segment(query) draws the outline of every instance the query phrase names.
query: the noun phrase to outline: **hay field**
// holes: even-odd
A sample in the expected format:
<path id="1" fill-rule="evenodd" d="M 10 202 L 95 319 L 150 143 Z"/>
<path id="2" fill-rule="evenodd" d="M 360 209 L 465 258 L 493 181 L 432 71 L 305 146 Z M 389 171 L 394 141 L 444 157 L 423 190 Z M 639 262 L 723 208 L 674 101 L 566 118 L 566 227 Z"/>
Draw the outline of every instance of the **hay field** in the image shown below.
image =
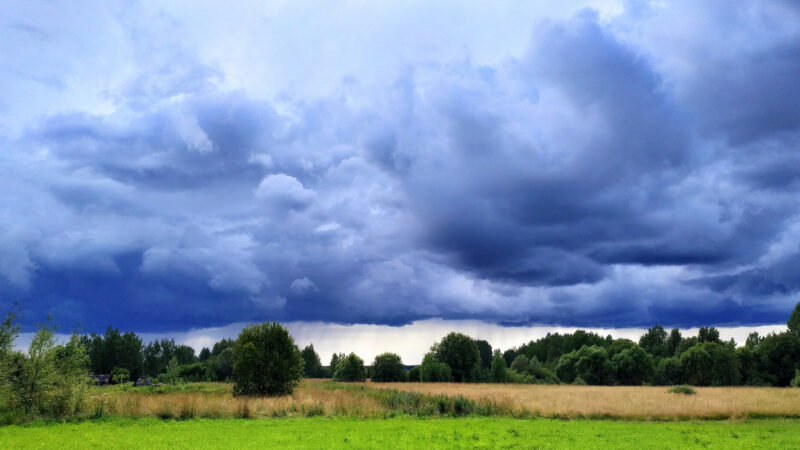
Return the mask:
<path id="1" fill-rule="evenodd" d="M 541 385 L 477 384 L 439 383 L 366 383 L 370 387 L 382 389 L 393 389 L 418 392 L 431 395 L 463 396 L 479 402 L 488 402 L 494 404 L 498 410 L 506 410 L 517 416 L 563 417 L 570 418 L 626 418 L 678 419 L 691 418 L 719 419 L 768 416 L 773 417 L 800 417 L 800 389 L 749 387 L 713 387 L 697 388 L 697 395 L 668 394 L 667 387 Z"/>

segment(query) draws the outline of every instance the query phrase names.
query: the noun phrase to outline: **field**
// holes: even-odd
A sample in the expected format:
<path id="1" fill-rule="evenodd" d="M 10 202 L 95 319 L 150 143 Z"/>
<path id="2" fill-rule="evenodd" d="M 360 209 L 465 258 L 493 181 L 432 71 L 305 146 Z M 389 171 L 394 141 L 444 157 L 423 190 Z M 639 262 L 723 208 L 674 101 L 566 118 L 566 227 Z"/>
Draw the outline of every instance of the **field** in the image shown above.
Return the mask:
<path id="1" fill-rule="evenodd" d="M 426 383 L 365 383 L 343 384 L 320 380 L 305 380 L 293 396 L 286 397 L 255 399 L 235 398 L 230 395 L 230 385 L 218 383 L 200 383 L 157 389 L 121 389 L 114 387 L 96 388 L 91 397 L 92 404 L 89 414 L 97 416 L 109 415 L 129 417 L 190 418 L 255 418 L 305 416 L 341 416 L 365 418 L 383 418 L 400 414 L 424 416 L 451 415 L 473 415 L 557 418 L 604 418 L 639 420 L 730 419 L 761 417 L 800 418 L 800 389 L 735 387 L 731 388 L 698 388 L 696 395 L 669 394 L 666 387 L 627 387 L 552 385 L 521 385 Z"/>
<path id="2" fill-rule="evenodd" d="M 231 397 L 231 385 L 220 383 L 195 383 L 155 388 L 134 388 L 127 386 L 93 388 L 83 419 L 72 422 L 38 422 L 0 427 L 0 448 L 415 448 L 683 448 L 702 447 L 725 448 L 800 448 L 800 389 L 755 388 L 699 388 L 696 395 L 669 394 L 666 387 L 622 387 L 416 383 L 335 383 L 325 380 L 304 380 L 292 397 L 249 399 Z"/>
<path id="3" fill-rule="evenodd" d="M 233 419 L 199 419 L 184 421 L 149 419 L 107 419 L 70 424 L 39 424 L 0 428 L 0 443 L 5 448 L 241 448 L 567 448 L 762 448 L 800 448 L 800 422 L 794 419 L 753 420 L 739 423 L 710 421 L 694 422 L 641 422 L 619 421 L 491 418 L 429 419 L 403 417 L 391 419 L 318 418 L 307 418 L 251 420 Z"/>

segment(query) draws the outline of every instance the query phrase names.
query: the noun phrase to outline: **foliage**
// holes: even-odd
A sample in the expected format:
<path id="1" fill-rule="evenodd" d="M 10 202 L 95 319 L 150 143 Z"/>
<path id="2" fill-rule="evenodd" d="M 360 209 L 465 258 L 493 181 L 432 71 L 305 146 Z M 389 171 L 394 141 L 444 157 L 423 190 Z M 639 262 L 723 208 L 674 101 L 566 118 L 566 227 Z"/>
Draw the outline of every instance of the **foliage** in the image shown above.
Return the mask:
<path id="1" fill-rule="evenodd" d="M 110 374 L 115 368 L 119 368 L 128 370 L 130 378 L 136 378 L 143 375 L 144 365 L 142 341 L 135 333 L 129 332 L 123 333 L 109 326 L 103 335 L 92 334 L 88 336 L 81 336 L 81 342 L 85 347 L 90 360 L 90 372 L 100 374 Z"/>
<path id="2" fill-rule="evenodd" d="M 415 366 L 408 371 L 407 376 L 407 380 L 410 382 L 419 382 L 421 381 L 420 376 L 420 368 L 419 366 Z"/>
<path id="3" fill-rule="evenodd" d="M 652 377 L 654 370 L 654 366 L 653 357 L 649 354 L 641 347 L 635 344 L 616 354 L 612 359 L 612 364 L 617 377 L 622 384 L 629 385 L 641 385 Z"/>
<path id="4" fill-rule="evenodd" d="M 763 338 L 758 346 L 756 351 L 759 361 L 759 372 L 764 381 L 774 386 L 788 386 L 794 375 L 796 370 L 800 368 L 800 339 L 795 334 L 788 332 L 771 334 Z"/>
<path id="5" fill-rule="evenodd" d="M 492 363 L 493 353 L 491 345 L 487 341 L 483 340 L 475 340 L 475 343 L 478 348 L 481 360 L 481 368 L 485 369 L 489 369 Z"/>
<path id="6" fill-rule="evenodd" d="M 435 355 L 436 359 L 446 364 L 450 367 L 453 380 L 457 382 L 466 382 L 470 380 L 470 375 L 474 367 L 481 365 L 481 358 L 480 353 L 476 344 L 470 337 L 460 333 L 452 332 L 447 335 L 438 343 L 433 346 L 432 351 Z"/>
<path id="7" fill-rule="evenodd" d="M 166 371 L 168 365 L 174 357 L 179 365 L 191 364 L 197 362 L 193 348 L 185 345 L 176 344 L 174 339 L 149 342 L 142 350 L 144 373 L 149 376 L 154 377 Z M 212 356 L 216 354 L 217 344 L 212 351 Z M 134 370 L 131 373 L 134 378 L 137 375 Z"/>
<path id="8" fill-rule="evenodd" d="M 327 371 L 326 376 L 332 378 L 337 367 L 339 362 L 347 356 L 343 353 L 333 353 Z"/>
<path id="9" fill-rule="evenodd" d="M 235 396 L 268 396 L 287 395 L 292 393 L 302 377 L 304 363 L 299 350 L 285 327 L 275 322 L 250 325 L 241 331 L 233 347 L 233 372 L 235 382 L 233 392 Z"/>
<path id="10" fill-rule="evenodd" d="M 131 380 L 129 369 L 116 367 L 111 372 L 111 379 L 113 383 L 118 384 L 125 383 Z"/>
<path id="11" fill-rule="evenodd" d="M 559 384 L 560 381 L 556 375 L 550 370 L 540 363 L 537 357 L 533 356 L 530 361 L 528 368 L 528 373 L 534 377 L 539 383 L 554 384 Z"/>
<path id="12" fill-rule="evenodd" d="M 640 337 L 639 344 L 647 353 L 657 358 L 667 356 L 667 343 L 668 335 L 664 328 L 660 325 L 656 325 L 649 328 L 645 334 Z"/>
<path id="13" fill-rule="evenodd" d="M 343 382 L 361 382 L 365 381 L 367 377 L 364 365 L 363 360 L 354 353 L 351 353 L 340 360 L 333 375 L 333 380 Z"/>
<path id="14" fill-rule="evenodd" d="M 683 379 L 682 375 L 683 373 L 680 360 L 676 357 L 668 357 L 660 360 L 655 370 L 654 380 L 655 384 L 662 385 L 672 385 L 680 383 Z"/>
<path id="15" fill-rule="evenodd" d="M 383 353 L 375 357 L 372 367 L 371 380 L 377 382 L 394 382 L 405 381 L 407 380 L 406 375 L 400 356 L 393 353 Z"/>
<path id="16" fill-rule="evenodd" d="M 425 355 L 420 366 L 420 378 L 422 382 L 449 382 L 452 376 L 451 369 L 447 364 L 438 360 L 432 352 Z"/>
<path id="17" fill-rule="evenodd" d="M 320 358 L 313 346 L 313 344 L 310 344 L 301 351 L 301 355 L 304 361 L 304 369 L 305 377 L 310 378 L 323 378 L 325 374 Z"/>
<path id="18" fill-rule="evenodd" d="M 0 325 L 0 408 L 6 407 L 12 395 L 11 388 L 12 375 L 17 365 L 14 361 L 18 357 L 13 350 L 13 343 L 19 334 L 20 328 L 17 322 L 17 314 L 11 310 L 7 315 L 4 321 Z"/>
<path id="19" fill-rule="evenodd" d="M 795 307 L 787 322 L 787 327 L 789 332 L 798 336 L 800 336 L 800 302 L 798 302 Z"/>
<path id="20" fill-rule="evenodd" d="M 518 373 L 524 374 L 528 372 L 528 368 L 530 361 L 523 353 L 515 358 L 510 367 L 510 369 Z"/>
<path id="21" fill-rule="evenodd" d="M 208 347 L 203 347 L 200 352 L 198 357 L 201 362 L 207 362 L 211 357 L 211 351 Z"/>
<path id="22" fill-rule="evenodd" d="M 490 371 L 489 377 L 491 382 L 498 383 L 502 383 L 506 382 L 507 376 L 506 372 L 507 372 L 506 362 L 505 360 L 498 351 L 493 358 L 491 366 Z"/>
<path id="23" fill-rule="evenodd" d="M 794 388 L 800 388 L 800 370 L 796 370 L 795 372 L 795 376 L 790 383 L 790 386 Z"/>
<path id="24" fill-rule="evenodd" d="M 670 393 L 689 395 L 696 395 L 696 389 L 689 385 L 675 385 L 668 390 L 669 394 Z"/>
<path id="25" fill-rule="evenodd" d="M 573 383 L 576 377 L 579 377 L 588 384 L 596 385 L 605 384 L 611 384 L 614 379 L 614 370 L 607 353 L 605 349 L 598 346 L 583 346 L 578 350 L 562 355 L 556 368 L 556 373 L 559 379 L 568 383 Z"/>

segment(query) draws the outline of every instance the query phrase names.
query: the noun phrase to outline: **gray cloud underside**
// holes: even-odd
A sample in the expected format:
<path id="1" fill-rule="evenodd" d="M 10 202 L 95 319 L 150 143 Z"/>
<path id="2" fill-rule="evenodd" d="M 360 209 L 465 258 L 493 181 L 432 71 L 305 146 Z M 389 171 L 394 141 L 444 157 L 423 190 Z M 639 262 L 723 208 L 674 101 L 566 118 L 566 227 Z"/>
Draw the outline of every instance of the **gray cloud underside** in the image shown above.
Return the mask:
<path id="1" fill-rule="evenodd" d="M 724 2 L 669 2 L 668 8 L 631 3 L 626 11 L 607 17 L 586 9 L 567 19 L 540 21 L 528 28 L 523 51 L 486 64 L 465 55 L 403 61 L 402 67 L 362 77 L 357 69 L 321 93 L 266 95 L 235 80 L 242 75 L 185 44 L 154 46 L 160 33 L 180 25 L 162 17 L 150 28 L 132 18 L 117 18 L 131 57 L 115 82 L 89 89 L 85 73 L 79 82 L 46 68 L 4 67 L 3 79 L 46 86 L 43 90 L 87 89 L 101 100 L 92 108 L 68 97 L 43 113 L 24 115 L 20 92 L 8 92 L 0 134 L 0 303 L 21 298 L 32 321 L 48 310 L 63 323 L 82 322 L 94 330 L 108 324 L 152 331 L 185 329 L 264 319 L 394 324 L 436 318 L 591 326 L 750 324 L 783 322 L 799 296 L 800 280 L 800 11 L 789 2 L 765 2 L 737 9 Z M 4 47 L 13 37 L 52 45 L 62 30 L 22 23 L 2 31 Z"/>

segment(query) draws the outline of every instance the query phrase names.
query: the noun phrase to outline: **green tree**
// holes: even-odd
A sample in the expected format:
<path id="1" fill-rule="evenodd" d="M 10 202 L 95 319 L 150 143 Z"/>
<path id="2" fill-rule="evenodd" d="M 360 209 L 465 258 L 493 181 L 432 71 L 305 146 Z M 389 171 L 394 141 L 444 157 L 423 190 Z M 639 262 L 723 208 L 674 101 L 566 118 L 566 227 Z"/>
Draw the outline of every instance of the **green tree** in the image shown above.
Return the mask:
<path id="1" fill-rule="evenodd" d="M 706 328 L 708 327 L 700 327 L 698 334 L 698 341 L 702 343 L 708 342 L 717 343 L 721 343 L 719 330 L 714 327 Z"/>
<path id="2" fill-rule="evenodd" d="M 275 322 L 250 325 L 241 331 L 233 347 L 233 374 L 235 382 L 233 392 L 234 396 L 267 396 L 288 395 L 293 392 L 303 375 L 304 365 L 300 352 L 286 328 Z"/>
<path id="3" fill-rule="evenodd" d="M 336 353 L 334 352 L 331 356 L 330 362 L 328 368 L 328 372 L 330 372 L 326 375 L 332 378 L 334 374 L 339 362 L 346 356 L 344 353 Z"/>
<path id="4" fill-rule="evenodd" d="M 530 360 L 528 369 L 528 373 L 532 375 L 536 380 L 540 382 L 544 382 L 550 384 L 559 384 L 560 381 L 556 375 L 550 370 L 540 363 L 537 357 L 534 355 Z"/>
<path id="5" fill-rule="evenodd" d="M 125 368 L 114 368 L 111 372 L 111 379 L 113 383 L 118 384 L 127 383 L 130 379 L 130 371 Z"/>
<path id="6" fill-rule="evenodd" d="M 800 340 L 794 333 L 788 332 L 766 335 L 761 341 L 756 350 L 759 362 L 759 373 L 761 378 L 766 382 L 774 386 L 788 386 L 794 375 L 795 370 L 800 369 Z"/>
<path id="7" fill-rule="evenodd" d="M 481 360 L 481 367 L 484 369 L 489 369 L 491 365 L 493 356 L 493 351 L 491 345 L 485 340 L 474 340 L 478 348 Z"/>
<path id="8" fill-rule="evenodd" d="M 34 412 L 45 413 L 52 394 L 55 388 L 58 375 L 56 370 L 55 359 L 55 337 L 54 328 L 48 323 L 41 326 L 32 339 L 28 352 L 24 360 L 20 377 L 16 380 L 15 393 L 18 402 L 24 409 L 28 413 Z"/>
<path id="9" fill-rule="evenodd" d="M 11 376 L 14 369 L 14 356 L 13 343 L 19 334 L 20 328 L 17 322 L 17 314 L 12 311 L 7 313 L 5 320 L 0 325 L 0 407 L 7 406 L 12 395 L 11 388 Z"/>
<path id="10" fill-rule="evenodd" d="M 451 369 L 446 363 L 439 361 L 433 353 L 429 353 L 425 355 L 420 366 L 420 378 L 422 382 L 447 382 L 451 381 L 452 374 Z"/>
<path id="11" fill-rule="evenodd" d="M 363 360 L 354 353 L 351 353 L 340 360 L 333 375 L 333 380 L 341 382 L 361 382 L 366 381 L 367 376 L 363 361 Z"/>
<path id="12" fill-rule="evenodd" d="M 208 347 L 203 347 L 199 355 L 199 360 L 202 362 L 207 362 L 211 357 L 211 351 Z"/>
<path id="13" fill-rule="evenodd" d="M 383 353 L 375 357 L 372 366 L 371 380 L 377 382 L 395 382 L 406 381 L 406 376 L 400 356 L 393 353 Z"/>
<path id="14" fill-rule="evenodd" d="M 435 355 L 437 360 L 447 364 L 450 368 L 454 382 L 468 382 L 473 369 L 476 365 L 479 366 L 481 361 L 480 353 L 476 344 L 470 337 L 461 333 L 451 332 L 442 339 L 439 343 L 434 345 L 432 350 Z"/>
<path id="15" fill-rule="evenodd" d="M 507 369 L 505 360 L 498 350 L 496 351 L 492 360 L 489 377 L 491 382 L 498 383 L 505 383 L 507 379 L 507 375 L 506 373 Z"/>
<path id="16" fill-rule="evenodd" d="M 787 326 L 790 333 L 800 336 L 800 302 L 798 302 L 795 307 L 790 317 L 787 322 Z"/>
<path id="17" fill-rule="evenodd" d="M 665 355 L 663 356 L 670 357 L 675 356 L 677 349 L 680 344 L 682 337 L 680 330 L 674 327 L 670 332 L 669 336 L 666 343 Z"/>
<path id="18" fill-rule="evenodd" d="M 579 357 L 577 349 L 564 354 L 559 358 L 556 368 L 556 374 L 560 380 L 566 383 L 572 383 L 577 376 L 577 369 L 576 367 Z"/>
<path id="19" fill-rule="evenodd" d="M 681 384 L 683 379 L 683 373 L 680 360 L 675 356 L 663 358 L 659 361 L 655 371 L 655 383 L 659 385 L 674 385 Z"/>
<path id="20" fill-rule="evenodd" d="M 648 329 L 646 333 L 642 335 L 639 341 L 639 346 L 654 357 L 658 358 L 666 356 L 667 344 L 667 333 L 661 325 L 655 325 Z"/>
<path id="21" fill-rule="evenodd" d="M 576 371 L 578 375 L 590 385 L 599 385 L 612 384 L 614 377 L 613 367 L 604 348 L 594 345 L 592 346 L 584 346 L 578 352 L 579 359 L 576 364 Z"/>
<path id="22" fill-rule="evenodd" d="M 419 366 L 415 366 L 408 371 L 407 378 L 409 382 L 419 382 L 421 381 L 420 374 L 420 368 Z"/>
<path id="23" fill-rule="evenodd" d="M 304 366 L 305 376 L 308 378 L 320 378 L 324 377 L 324 371 L 319 356 L 315 350 L 313 344 L 309 344 L 300 352 L 305 364 Z"/>
<path id="24" fill-rule="evenodd" d="M 623 385 L 640 385 L 651 377 L 654 371 L 654 362 L 652 356 L 639 346 L 634 344 L 634 345 L 616 354 L 612 359 L 612 363 L 617 377 Z"/>
<path id="25" fill-rule="evenodd" d="M 714 362 L 714 358 L 708 352 L 703 344 L 697 344 L 689 349 L 681 355 L 680 360 L 683 373 L 683 377 L 689 384 L 699 386 L 707 386 L 711 384 L 713 376 Z"/>
<path id="26" fill-rule="evenodd" d="M 524 355 L 520 355 L 515 358 L 511 365 L 510 369 L 518 373 L 523 374 L 527 373 L 529 368 L 530 360 Z"/>

